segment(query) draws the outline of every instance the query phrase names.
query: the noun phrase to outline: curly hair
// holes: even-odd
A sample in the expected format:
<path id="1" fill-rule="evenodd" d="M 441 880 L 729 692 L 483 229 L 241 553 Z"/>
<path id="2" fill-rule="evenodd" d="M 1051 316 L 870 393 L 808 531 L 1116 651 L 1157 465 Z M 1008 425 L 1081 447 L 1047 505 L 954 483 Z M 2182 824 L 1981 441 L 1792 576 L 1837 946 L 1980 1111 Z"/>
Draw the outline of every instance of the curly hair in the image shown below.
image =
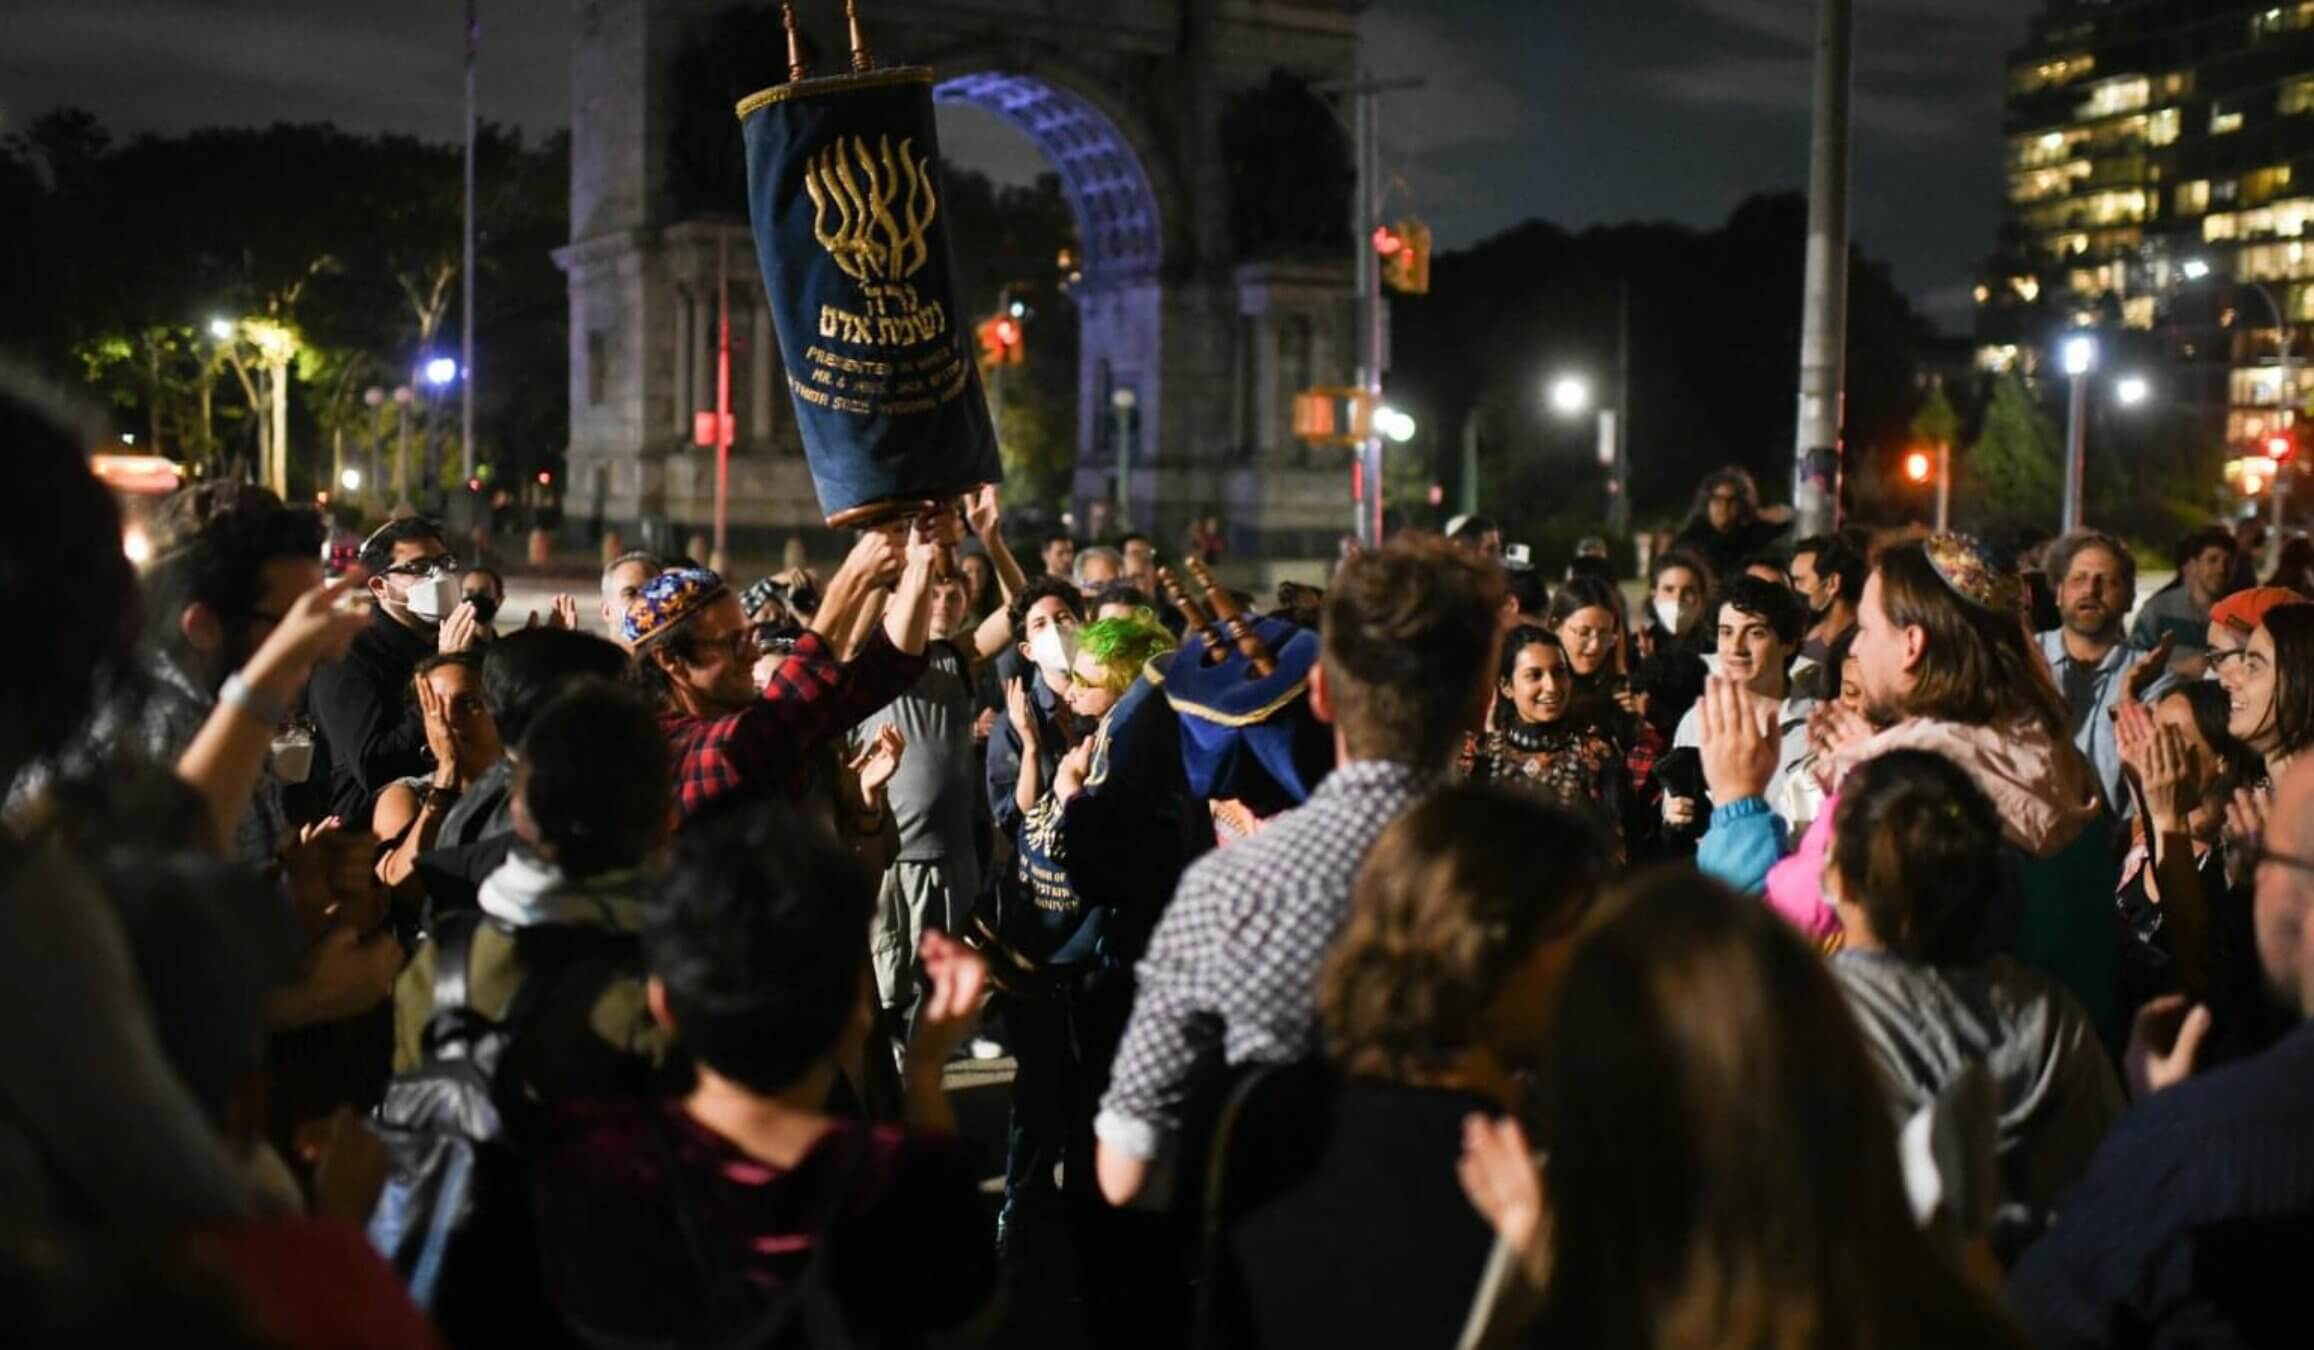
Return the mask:
<path id="1" fill-rule="evenodd" d="M 1104 687 L 1115 693 L 1121 693 L 1131 686 L 1149 660 L 1157 655 L 1174 650 L 1176 643 L 1170 634 L 1159 625 L 1140 618 L 1098 620 L 1078 633 L 1078 650 L 1096 660 L 1104 670 Z"/>
<path id="2" fill-rule="evenodd" d="M 1592 825 L 1577 814 L 1533 796 L 1473 786 L 1454 786 L 1437 791 L 1392 824 L 1377 841 L 1357 880 L 1346 920 L 1318 975 L 1318 1011 L 1328 1056 L 1352 1072 L 1380 1072 L 1403 1079 L 1440 1069 L 1482 1040 L 1486 1015 L 1546 940 L 1573 933 L 1590 913 L 1609 873 L 1609 850 Z"/>

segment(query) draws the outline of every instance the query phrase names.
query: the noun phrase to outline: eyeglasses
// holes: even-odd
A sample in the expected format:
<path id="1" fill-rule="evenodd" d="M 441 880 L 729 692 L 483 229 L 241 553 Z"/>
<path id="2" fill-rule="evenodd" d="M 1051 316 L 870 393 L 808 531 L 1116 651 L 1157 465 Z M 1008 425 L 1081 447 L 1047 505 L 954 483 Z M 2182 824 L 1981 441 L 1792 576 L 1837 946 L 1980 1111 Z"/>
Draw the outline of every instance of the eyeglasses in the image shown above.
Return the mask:
<path id="1" fill-rule="evenodd" d="M 399 575 L 415 577 L 436 573 L 458 573 L 461 569 L 460 561 L 455 554 L 446 552 L 431 558 L 413 560 L 384 568 L 380 575 Z"/>

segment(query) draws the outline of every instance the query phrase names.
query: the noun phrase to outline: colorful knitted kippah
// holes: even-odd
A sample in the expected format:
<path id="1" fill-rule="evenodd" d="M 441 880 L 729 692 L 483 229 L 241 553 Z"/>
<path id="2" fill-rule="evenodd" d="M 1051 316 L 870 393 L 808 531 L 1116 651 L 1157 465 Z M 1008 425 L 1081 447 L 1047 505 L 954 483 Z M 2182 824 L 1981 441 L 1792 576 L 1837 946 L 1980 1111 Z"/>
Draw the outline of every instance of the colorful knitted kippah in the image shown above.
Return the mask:
<path id="1" fill-rule="evenodd" d="M 629 604 L 621 627 L 628 644 L 639 645 L 661 635 L 723 594 L 729 589 L 719 574 L 704 568 L 666 570 L 651 579 Z"/>
<path id="2" fill-rule="evenodd" d="M 2006 615 L 2020 614 L 2024 609 L 2026 594 L 2021 575 L 2013 568 L 1998 563 L 1981 542 L 1969 535 L 1945 533 L 1932 536 L 1923 543 L 1925 555 L 1939 576 L 1956 595 L 1977 606 Z"/>

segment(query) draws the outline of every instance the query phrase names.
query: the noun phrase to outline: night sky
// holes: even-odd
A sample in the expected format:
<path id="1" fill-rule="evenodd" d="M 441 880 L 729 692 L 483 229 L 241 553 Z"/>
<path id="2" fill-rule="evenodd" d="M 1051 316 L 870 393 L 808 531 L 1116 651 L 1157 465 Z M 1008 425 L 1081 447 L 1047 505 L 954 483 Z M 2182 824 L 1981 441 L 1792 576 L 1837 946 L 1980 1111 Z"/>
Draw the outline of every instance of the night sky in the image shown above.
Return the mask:
<path id="1" fill-rule="evenodd" d="M 1404 207 L 1432 221 L 1443 248 L 1467 244 L 1533 215 L 1573 227 L 1639 217 L 1711 226 L 1751 191 L 1805 187 L 1813 0 L 1375 0 L 1366 19 L 1376 72 L 1427 76 L 1428 89 L 1393 97 L 1386 110 L 1386 167 L 1405 182 Z M 462 0 L 5 0 L 7 38 L 0 42 L 0 133 L 60 102 L 89 107 L 122 133 L 304 119 L 453 140 L 460 130 Z M 1894 266 L 1897 282 L 1950 332 L 1966 326 L 1974 263 L 1991 247 L 2001 187 L 2000 105 L 2005 52 L 2020 41 L 2035 0 L 1857 0 L 1859 61 L 1855 217 L 1859 243 Z M 483 116 L 542 133 L 567 123 L 568 0 L 484 0 Z M 1010 179 L 1035 172 L 1034 152 L 1005 126 L 966 114 L 944 130 L 952 156 Z"/>

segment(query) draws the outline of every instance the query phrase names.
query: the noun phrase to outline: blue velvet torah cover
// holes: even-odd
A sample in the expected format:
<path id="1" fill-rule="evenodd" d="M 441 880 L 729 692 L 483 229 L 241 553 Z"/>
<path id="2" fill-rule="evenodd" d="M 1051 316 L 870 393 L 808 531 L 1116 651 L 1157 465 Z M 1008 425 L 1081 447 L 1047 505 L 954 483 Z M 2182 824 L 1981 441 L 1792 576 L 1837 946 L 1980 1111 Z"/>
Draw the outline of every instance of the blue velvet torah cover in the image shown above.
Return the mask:
<path id="1" fill-rule="evenodd" d="M 869 73 L 791 82 L 759 92 L 738 104 L 747 158 L 751 224 L 787 380 L 820 506 L 832 526 L 877 516 L 879 505 L 952 498 L 1003 476 L 996 437 L 972 347 L 970 321 L 960 313 L 942 207 L 931 70 L 899 66 Z"/>
<path id="2" fill-rule="evenodd" d="M 1192 631 L 1164 669 L 1163 688 L 1168 703 L 1179 717 L 1181 743 L 1190 791 L 1199 798 L 1236 798 L 1263 815 L 1301 804 L 1333 765 L 1332 731 L 1310 713 L 1308 693 L 1310 671 L 1318 659 L 1319 635 L 1278 617 L 1250 620 L 1276 659 L 1276 669 L 1268 677 L 1255 677 L 1246 658 L 1231 645 L 1222 659 L 1208 665 L 1206 642 Z"/>

